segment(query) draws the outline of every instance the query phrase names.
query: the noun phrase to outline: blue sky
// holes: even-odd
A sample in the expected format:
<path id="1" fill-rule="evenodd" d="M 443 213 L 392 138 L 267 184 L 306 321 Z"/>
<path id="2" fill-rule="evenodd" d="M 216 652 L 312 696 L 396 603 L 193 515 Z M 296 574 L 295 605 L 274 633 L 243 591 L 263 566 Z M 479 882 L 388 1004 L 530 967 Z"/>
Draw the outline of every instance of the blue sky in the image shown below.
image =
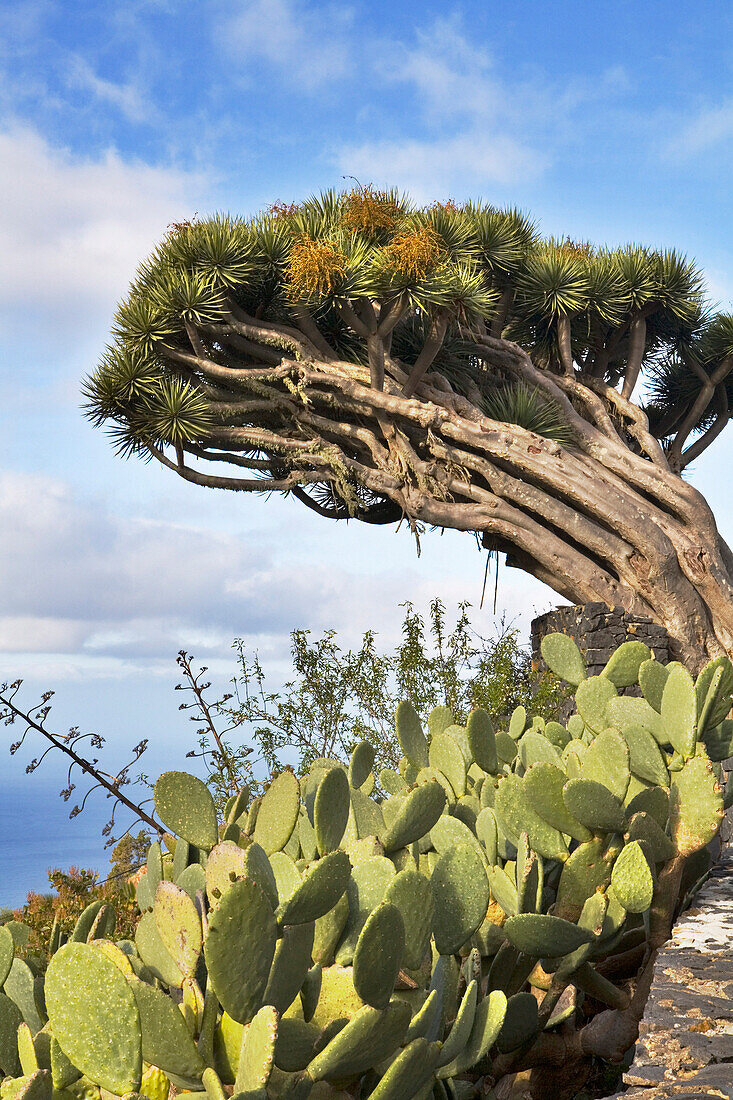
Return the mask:
<path id="1" fill-rule="evenodd" d="M 45 687 L 57 688 L 56 721 L 107 733 L 116 760 L 143 735 L 154 739 L 148 771 L 180 763 L 189 744 L 185 722 L 176 710 L 174 656 L 182 646 L 201 656 L 224 682 L 233 669 L 228 649 L 234 635 L 244 636 L 280 676 L 286 666 L 288 632 L 295 627 L 337 628 L 348 642 L 371 626 L 393 643 L 405 598 L 424 608 L 432 595 L 479 602 L 484 563 L 467 535 L 426 536 L 419 561 L 408 534 L 328 523 L 291 501 L 242 499 L 186 486 L 154 467 L 121 462 L 79 414 L 79 382 L 104 347 L 114 306 L 139 262 L 172 221 L 221 208 L 248 214 L 277 199 L 289 201 L 342 182 L 342 176 L 408 188 L 418 199 L 478 197 L 531 210 L 547 232 L 613 242 L 632 240 L 682 248 L 705 267 L 712 297 L 733 307 L 730 189 L 733 146 L 733 10 L 729 3 L 617 2 L 316 3 L 297 0 L 134 0 L 125 4 L 5 1 L 0 13 L 0 679 L 26 677 L 28 699 Z M 72 823 L 56 795 L 58 767 L 50 760 L 30 779 L 18 757 L 4 758 L 0 829 L 18 840 L 0 855 L 0 902 L 19 902 L 27 887 L 43 888 L 47 866 L 76 860 L 102 869 L 105 859 L 97 833 L 105 804 Z M 724 534 L 733 537 L 728 488 L 733 442 L 726 436 L 692 474 L 717 509 Z M 503 571 L 499 607 L 520 625 L 555 602 L 551 592 L 519 573 Z M 488 634 L 493 618 L 484 610 L 475 621 Z"/>

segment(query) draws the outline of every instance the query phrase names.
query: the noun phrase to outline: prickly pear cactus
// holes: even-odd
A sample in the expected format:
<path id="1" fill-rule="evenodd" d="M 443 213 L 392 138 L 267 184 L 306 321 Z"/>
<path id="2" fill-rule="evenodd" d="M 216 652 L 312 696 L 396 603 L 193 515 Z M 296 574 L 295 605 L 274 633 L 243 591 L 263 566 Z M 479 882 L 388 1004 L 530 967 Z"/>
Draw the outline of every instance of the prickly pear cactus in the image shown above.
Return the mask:
<path id="1" fill-rule="evenodd" d="M 570 639 L 556 635 L 543 640 L 543 653 L 552 670 L 577 688 L 577 711 L 564 726 L 516 711 L 503 731 L 480 709 L 461 727 L 443 706 L 422 721 L 408 702 L 397 708 L 396 733 L 404 754 L 398 769 L 373 774 L 374 749 L 365 741 L 356 746 L 350 764 L 319 758 L 300 779 L 284 771 L 253 804 L 245 790 L 233 799 L 220 826 L 206 786 L 183 773 L 166 773 L 156 784 L 156 812 L 170 832 L 154 844 L 136 892 L 141 913 L 135 940 L 114 942 L 114 914 L 91 906 L 65 945 L 56 931 L 45 981 L 13 955 L 12 935 L 0 927 L 0 1063 L 3 1100 L 32 1093 L 47 1100 L 98 1100 L 104 1094 L 137 1094 L 167 1100 L 171 1086 L 219 1100 L 232 1095 L 250 1100 L 337 1100 L 348 1093 L 383 1100 L 450 1100 L 488 1092 L 518 1051 L 526 1054 L 544 1030 L 580 1026 L 602 1006 L 621 1010 L 628 1002 L 623 960 L 649 956 L 664 920 L 671 926 L 678 898 L 669 896 L 670 876 L 693 856 L 695 879 L 704 874 L 705 849 L 720 827 L 725 802 L 720 761 L 733 754 L 733 722 L 729 720 L 733 667 L 718 658 L 694 680 L 680 665 L 667 670 L 638 641 L 621 645 L 600 677 L 586 677 L 581 655 Z M 641 697 L 619 694 L 638 683 Z"/>

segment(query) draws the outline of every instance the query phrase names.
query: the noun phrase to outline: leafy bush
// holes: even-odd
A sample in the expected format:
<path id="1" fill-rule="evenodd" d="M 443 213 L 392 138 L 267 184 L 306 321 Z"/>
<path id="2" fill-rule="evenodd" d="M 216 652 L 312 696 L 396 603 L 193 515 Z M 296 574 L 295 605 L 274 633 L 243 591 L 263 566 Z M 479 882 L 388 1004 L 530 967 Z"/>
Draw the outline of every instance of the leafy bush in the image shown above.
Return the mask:
<path id="1" fill-rule="evenodd" d="M 98 902 L 83 913 L 68 941 L 56 931 L 45 983 L 13 955 L 12 934 L 0 928 L 0 961 L 5 991 L 0 1000 L 0 1059 L 3 1097 L 95 1098 L 100 1090 L 166 1100 L 170 1085 L 221 1100 L 231 1092 L 248 1100 L 334 1098 L 353 1092 L 379 1100 L 444 1100 L 477 1095 L 517 1068 L 564 1064 L 556 1096 L 570 1095 L 594 1055 L 621 1060 L 643 1009 L 629 979 L 650 969 L 684 896 L 705 872 L 725 807 L 720 760 L 731 754 L 733 668 L 726 658 L 712 661 L 694 681 L 681 665 L 661 666 L 640 641 L 622 644 L 600 677 L 586 678 L 580 653 L 566 635 L 550 635 L 542 645 L 548 665 L 576 687 L 577 714 L 565 726 L 514 710 L 506 730 L 495 730 L 485 709 L 473 709 L 461 725 L 444 705 L 430 711 L 426 732 L 409 701 L 396 707 L 396 734 L 403 754 L 396 769 L 382 768 L 377 779 L 388 797 L 375 798 L 374 747 L 364 740 L 354 747 L 348 768 L 335 759 L 316 758 L 300 780 L 286 769 L 254 800 L 246 788 L 230 799 L 221 823 L 209 787 L 186 772 L 166 772 L 155 783 L 155 807 L 165 832 L 152 846 L 136 893 L 142 915 L 133 940 L 114 940 L 114 912 Z M 634 683 L 642 688 L 640 698 L 619 694 Z"/>
<path id="2" fill-rule="evenodd" d="M 494 637 L 483 636 L 471 625 L 468 602 L 459 604 L 454 626 L 448 625 L 445 605 L 437 598 L 431 602 L 427 623 L 409 602 L 405 603 L 400 642 L 391 653 L 379 647 L 376 632 L 367 630 L 355 649 L 343 649 L 333 629 L 314 639 L 306 629 L 291 632 L 292 673 L 283 686 L 274 687 L 257 654 L 249 654 L 241 638 L 233 643 L 239 667 L 231 682 L 232 691 L 216 700 L 205 703 L 202 680 L 185 652 L 178 656 L 186 681 L 180 686 L 195 696 L 186 706 L 199 729 L 199 751 L 207 765 L 209 782 L 222 809 L 228 796 L 245 780 L 253 790 L 260 786 L 264 771 L 271 774 L 290 764 L 300 773 L 317 757 L 333 757 L 346 763 L 356 743 L 366 738 L 375 748 L 377 767 L 396 765 L 402 753 L 394 731 L 394 712 L 399 701 L 408 700 L 421 715 L 438 705 L 448 706 L 458 722 L 464 722 L 472 708 L 482 707 L 501 724 L 519 704 L 552 718 L 558 717 L 569 695 L 554 674 L 534 672 L 529 650 L 520 643 L 518 630 L 502 625 Z"/>
<path id="3" fill-rule="evenodd" d="M 93 902 L 98 901 L 114 905 L 117 914 L 116 931 L 120 937 L 133 936 L 138 916 L 135 903 L 135 889 L 132 883 L 132 876 L 144 862 L 151 835 L 142 829 L 136 836 L 125 834 L 112 850 L 111 867 L 108 877 L 100 882 L 96 871 L 72 866 L 66 871 L 56 867 L 48 871 L 48 879 L 54 893 L 29 892 L 24 905 L 12 913 L 13 917 L 27 929 L 27 952 L 43 964 L 47 946 L 57 925 L 61 934 L 70 934 L 84 909 Z"/>

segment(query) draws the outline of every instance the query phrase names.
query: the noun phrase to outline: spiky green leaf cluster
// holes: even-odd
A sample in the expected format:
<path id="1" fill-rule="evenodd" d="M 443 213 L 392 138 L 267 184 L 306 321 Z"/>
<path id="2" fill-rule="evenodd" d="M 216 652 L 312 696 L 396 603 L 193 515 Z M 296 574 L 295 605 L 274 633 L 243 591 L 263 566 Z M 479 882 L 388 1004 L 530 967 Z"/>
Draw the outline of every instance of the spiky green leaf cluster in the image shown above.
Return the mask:
<path id="1" fill-rule="evenodd" d="M 552 400 L 538 390 L 523 382 L 506 383 L 487 392 L 484 399 L 484 409 L 489 417 L 500 422 L 517 425 L 560 444 L 564 446 L 571 446 L 573 442 L 573 434 L 563 416 L 562 412 Z"/>
<path id="2" fill-rule="evenodd" d="M 84 382 L 85 409 L 91 421 L 98 426 L 108 423 L 112 425 L 108 432 L 118 452 L 125 457 L 133 454 L 148 455 L 150 446 L 179 445 L 205 438 L 212 423 L 210 405 L 196 383 L 156 367 L 152 358 L 139 348 L 132 348 L 125 352 L 118 347 L 108 349 L 101 364 Z"/>
<path id="3" fill-rule="evenodd" d="M 3 1097 L 30 1090 L 51 1100 L 142 1092 L 153 1100 L 167 1100 L 170 1088 L 271 1100 L 333 1096 L 359 1088 L 386 1100 L 481 1095 L 504 1054 L 528 1049 L 542 1032 L 570 1021 L 579 1027 L 601 1004 L 623 1009 L 629 997 L 598 970 L 596 965 L 657 935 L 660 915 L 671 925 L 678 900 L 664 893 L 669 861 L 686 861 L 689 887 L 705 872 L 706 847 L 719 830 L 724 804 L 719 761 L 733 753 L 730 711 L 733 667 L 725 658 L 710 663 L 694 681 L 682 665 L 659 665 L 644 644 L 630 639 L 613 654 L 601 676 L 587 677 L 581 653 L 567 635 L 551 635 L 543 640 L 542 653 L 552 670 L 576 686 L 577 713 L 566 727 L 516 710 L 506 730 L 495 730 L 486 712 L 474 709 L 463 727 L 444 706 L 428 715 L 427 732 L 410 703 L 397 707 L 396 732 L 404 754 L 398 768 L 373 775 L 374 749 L 364 741 L 355 747 L 348 770 L 337 760 L 318 758 L 300 779 L 285 770 L 252 802 L 246 790 L 231 798 L 220 824 L 207 786 L 187 773 L 166 772 L 155 786 L 156 809 L 166 828 L 165 853 L 156 841 L 136 890 L 141 915 L 134 941 L 113 941 L 113 913 L 85 912 L 68 943 L 56 936 L 45 983 L 12 955 L 12 937 L 5 933 L 0 1038 Z M 638 684 L 641 697 L 622 694 Z"/>
<path id="4" fill-rule="evenodd" d="M 445 372 L 461 392 L 489 394 L 506 380 L 490 376 L 469 346 L 475 335 L 503 333 L 521 343 L 541 365 L 558 365 L 558 324 L 570 324 L 571 355 L 579 369 L 617 383 L 626 370 L 634 324 L 644 324 L 643 363 L 650 381 L 651 427 L 668 435 L 671 412 L 688 407 L 700 391 L 700 369 L 709 372 L 733 355 L 733 318 L 708 314 L 700 270 L 678 252 L 633 245 L 611 248 L 540 236 L 535 225 L 516 209 L 502 210 L 483 203 L 417 205 L 397 192 L 357 187 L 347 192 L 329 191 L 292 206 L 278 204 L 249 220 L 222 214 L 173 226 L 141 268 L 115 315 L 114 344 L 85 383 L 86 411 L 95 424 L 111 423 L 113 440 L 122 453 L 149 453 L 150 445 L 206 443 L 214 419 L 228 416 L 212 413 L 212 393 L 194 360 L 201 353 L 220 367 L 241 367 L 256 363 L 258 342 L 266 347 L 265 362 L 272 362 L 272 349 L 287 357 L 300 354 L 292 339 L 307 309 L 319 333 L 339 358 L 363 365 L 368 360 L 364 331 L 381 312 L 395 309 L 401 317 L 390 339 L 391 352 L 409 370 L 418 358 L 436 317 L 448 326 L 432 369 Z M 232 322 L 244 316 L 262 323 L 260 336 L 238 344 Z M 711 404 L 701 415 L 695 430 L 703 430 L 718 412 Z M 498 394 L 495 409 L 506 399 Z"/>

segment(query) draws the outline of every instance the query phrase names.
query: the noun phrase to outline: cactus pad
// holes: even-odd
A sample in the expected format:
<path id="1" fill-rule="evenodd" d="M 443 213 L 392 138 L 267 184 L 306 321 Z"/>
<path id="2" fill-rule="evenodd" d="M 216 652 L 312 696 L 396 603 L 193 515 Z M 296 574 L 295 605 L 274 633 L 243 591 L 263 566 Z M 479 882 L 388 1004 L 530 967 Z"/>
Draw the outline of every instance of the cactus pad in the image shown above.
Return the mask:
<path id="1" fill-rule="evenodd" d="M 716 726 L 706 725 L 702 737 L 708 757 L 713 761 L 723 761 L 733 756 L 733 720 L 725 719 Z"/>
<path id="2" fill-rule="evenodd" d="M 611 729 L 600 732 L 589 745 L 583 757 L 580 775 L 581 779 L 589 779 L 603 784 L 619 801 L 623 802 L 629 785 L 630 777 L 630 750 L 623 736 L 616 730 Z"/>
<path id="3" fill-rule="evenodd" d="M 571 734 L 565 727 L 558 722 L 549 720 L 546 724 L 543 732 L 546 738 L 561 752 L 571 739 Z"/>
<path id="4" fill-rule="evenodd" d="M 629 764 L 632 774 L 650 783 L 665 786 L 669 784 L 669 775 L 664 758 L 657 742 L 650 732 L 642 726 L 630 724 L 623 729 L 623 736 L 629 748 L 630 758 Z"/>
<path id="5" fill-rule="evenodd" d="M 19 1027 L 23 1021 L 21 1013 L 16 1004 L 4 993 L 0 992 L 0 1067 L 6 1075 L 15 1077 L 21 1073 L 21 1066 L 19 1061 L 17 1035 Z"/>
<path id="6" fill-rule="evenodd" d="M 597 733 L 608 727 L 607 710 L 609 703 L 617 697 L 616 687 L 607 677 L 595 676 L 586 680 L 578 687 L 575 699 L 578 712 L 587 727 Z"/>
<path id="7" fill-rule="evenodd" d="M 352 961 L 359 935 L 373 909 L 383 901 L 387 888 L 396 875 L 396 870 L 392 861 L 380 856 L 374 856 L 355 863 L 347 887 L 347 895 L 349 907 L 349 916 L 345 935 L 336 954 L 336 961 L 343 965 L 349 965 Z"/>
<path id="8" fill-rule="evenodd" d="M 236 879 L 247 877 L 248 866 L 245 851 L 241 846 L 231 841 L 223 841 L 211 850 L 206 863 L 205 874 L 206 890 L 210 904 L 215 907 L 219 899 L 229 888 Z"/>
<path id="9" fill-rule="evenodd" d="M 414 869 L 406 868 L 398 873 L 390 882 L 384 896 L 384 900 L 398 909 L 402 917 L 404 929 L 404 949 L 403 962 L 408 969 L 417 969 L 421 964 L 428 949 L 434 913 L 434 902 L 432 890 L 429 882 L 423 875 Z"/>
<path id="10" fill-rule="evenodd" d="M 199 914 L 193 902 L 186 892 L 174 883 L 164 881 L 159 883 L 155 897 L 153 912 L 157 928 L 163 944 L 185 978 L 194 976 L 203 944 L 203 933 Z"/>
<path id="11" fill-rule="evenodd" d="M 36 987 L 35 976 L 29 965 L 23 959 L 16 957 L 12 962 L 10 971 L 4 985 L 4 991 L 15 1003 L 20 1010 L 24 1020 L 34 1036 L 44 1024 L 45 1016 L 42 1018 L 36 995 Z"/>
<path id="12" fill-rule="evenodd" d="M 325 856 L 310 867 L 305 877 L 290 897 L 280 905 L 277 914 L 280 925 L 307 923 L 317 920 L 332 910 L 346 890 L 351 870 L 351 865 L 347 855 L 338 849 Z"/>
<path id="13" fill-rule="evenodd" d="M 489 865 L 495 864 L 497 860 L 498 840 L 498 833 L 496 819 L 493 809 L 485 806 L 480 812 L 476 820 L 475 829 L 476 835 L 483 847 L 485 855 Z"/>
<path id="14" fill-rule="evenodd" d="M 490 774 L 496 774 L 498 767 L 495 732 L 489 714 L 482 708 L 476 708 L 469 714 L 466 728 L 468 741 L 473 758 L 480 768 Z"/>
<path id="15" fill-rule="evenodd" d="M 471 980 L 468 984 L 450 1031 L 443 1044 L 438 1061 L 439 1066 L 448 1067 L 463 1051 L 468 1041 L 473 1027 L 478 999 L 478 984 L 476 980 Z M 439 1077 L 451 1075 L 449 1067 L 438 1074 Z"/>
<path id="16" fill-rule="evenodd" d="M 263 797 L 258 810 L 253 833 L 254 839 L 264 850 L 266 854 L 281 850 L 289 839 L 297 822 L 300 805 L 300 789 L 298 781 L 291 771 L 283 771 L 273 779 Z"/>
<path id="17" fill-rule="evenodd" d="M 228 824 L 239 823 L 240 819 L 245 817 L 251 798 L 251 791 L 249 785 L 245 783 L 239 791 L 228 800 L 225 809 L 225 820 Z"/>
<path id="18" fill-rule="evenodd" d="M 70 940 L 76 942 L 87 942 L 92 927 L 96 918 L 104 905 L 103 901 L 99 900 L 87 905 L 80 915 L 70 936 Z M 150 846 L 148 857 L 148 883 L 152 885 L 151 878 L 151 861 L 154 868 L 157 861 L 160 868 L 159 872 L 153 880 L 154 884 L 153 891 L 163 876 L 160 846 L 156 842 Z"/>
<path id="19" fill-rule="evenodd" d="M 287 926 L 277 943 L 273 960 L 263 998 L 264 1003 L 272 1006 L 282 1015 L 291 1005 L 300 991 L 310 968 L 314 939 L 314 922 Z"/>
<path id="20" fill-rule="evenodd" d="M 556 859 L 562 861 L 567 858 L 568 852 L 567 846 L 560 832 L 537 813 L 526 796 L 522 779 L 517 774 L 511 774 L 500 781 L 496 792 L 494 808 L 498 824 L 511 842 L 516 847 L 522 832 L 527 832 L 532 849 L 545 858 Z"/>
<path id="21" fill-rule="evenodd" d="M 519 909 L 518 894 L 515 883 L 506 870 L 497 866 L 490 868 L 488 873 L 491 895 L 494 900 L 505 914 L 516 915 Z"/>
<path id="22" fill-rule="evenodd" d="M 410 1021 L 411 1011 L 406 1002 L 394 1001 L 381 1011 L 365 1005 L 309 1064 L 307 1073 L 314 1080 L 337 1080 L 361 1073 L 389 1057 L 402 1043 Z"/>
<path id="23" fill-rule="evenodd" d="M 212 986 L 223 1008 L 235 1020 L 241 1023 L 249 1023 L 259 1007 L 268 979 L 276 945 L 277 931 L 272 908 L 264 892 L 251 880 L 244 879 L 234 883 L 221 900 L 219 908 L 211 912 L 204 949 L 206 963 Z"/>
<path id="24" fill-rule="evenodd" d="M 554 914 L 569 920 L 578 920 L 586 900 L 598 890 L 606 887 L 610 883 L 612 866 L 620 845 L 609 847 L 603 837 L 596 837 L 578 846 L 565 864 L 559 881 Z"/>
<path id="25" fill-rule="evenodd" d="M 643 662 L 640 666 L 638 676 L 638 682 L 644 698 L 656 712 L 660 712 L 663 692 L 668 674 L 668 668 L 653 658 Z"/>
<path id="26" fill-rule="evenodd" d="M 161 774 L 155 785 L 155 807 L 159 817 L 172 832 L 198 847 L 208 850 L 215 846 L 218 840 L 218 829 L 215 805 L 208 787 L 198 778 L 182 772 L 172 771 Z"/>
<path id="27" fill-rule="evenodd" d="M 404 925 L 400 911 L 396 906 L 385 902 L 376 907 L 369 915 L 359 935 L 353 958 L 353 981 L 355 990 L 364 1003 L 376 1008 L 384 1008 L 390 1001 L 401 964 L 404 947 Z"/>
<path id="28" fill-rule="evenodd" d="M 408 790 L 407 784 L 403 778 L 398 772 L 391 768 L 382 768 L 379 773 L 379 782 L 383 789 L 390 795 L 395 795 L 406 794 Z"/>
<path id="29" fill-rule="evenodd" d="M 642 811 L 647 813 L 655 819 L 662 829 L 666 828 L 669 817 L 669 789 L 665 786 L 653 786 L 641 790 L 627 804 L 626 811 L 627 817 L 631 817 L 634 813 Z"/>
<path id="30" fill-rule="evenodd" d="M 540 763 L 531 768 L 525 775 L 523 783 L 525 798 L 536 813 L 555 829 L 581 842 L 591 838 L 591 831 L 580 823 L 568 810 L 563 799 L 563 789 L 567 780 L 565 774 L 558 768 L 546 763 Z"/>
<path id="31" fill-rule="evenodd" d="M 687 758 L 694 754 L 696 735 L 697 701 L 694 682 L 686 668 L 680 664 L 672 669 L 667 678 L 662 697 L 661 716 L 665 738 L 682 757 Z"/>
<path id="32" fill-rule="evenodd" d="M 176 883 L 194 900 L 198 891 L 205 891 L 206 887 L 205 869 L 198 863 L 193 863 L 186 867 L 176 879 Z"/>
<path id="33" fill-rule="evenodd" d="M 242 1045 L 234 1088 L 236 1094 L 256 1092 L 267 1085 L 273 1068 L 278 1029 L 278 1015 L 275 1009 L 270 1006 L 264 1006 L 255 1015 L 245 1035 Z"/>
<path id="34" fill-rule="evenodd" d="M 723 790 L 715 775 L 710 761 L 706 755 L 699 755 L 687 761 L 680 770 L 672 774 L 670 792 L 669 823 L 671 837 L 681 855 L 688 855 L 708 844 L 718 832 L 723 816 Z"/>
<path id="35" fill-rule="evenodd" d="M 514 946 L 525 954 L 538 958 L 542 957 L 555 958 L 568 954 L 583 945 L 592 942 L 593 934 L 573 923 L 552 915 L 531 913 L 523 913 L 509 918 L 503 926 L 505 934 Z"/>
<path id="36" fill-rule="evenodd" d="M 563 633 L 552 633 L 544 636 L 540 646 L 542 656 L 552 672 L 561 679 L 577 687 L 585 679 L 586 673 L 585 666 L 581 653 L 573 639 Z"/>
<path id="37" fill-rule="evenodd" d="M 313 808 L 313 822 L 319 854 L 324 855 L 337 849 L 342 839 L 348 821 L 350 806 L 350 787 L 346 772 L 341 768 L 331 768 L 324 776 L 317 788 Z"/>
<path id="38" fill-rule="evenodd" d="M 626 819 L 620 800 L 604 785 L 593 780 L 580 778 L 569 780 L 563 789 L 563 798 L 567 809 L 575 818 L 592 831 L 613 832 L 624 832 Z"/>
<path id="39" fill-rule="evenodd" d="M 4 925 L 0 925 L 0 987 L 3 986 L 10 972 L 14 956 L 14 942 L 11 933 Z"/>
<path id="40" fill-rule="evenodd" d="M 628 640 L 620 645 L 611 656 L 601 675 L 607 678 L 618 688 L 625 688 L 637 683 L 641 665 L 651 659 L 651 651 L 646 644 L 638 640 Z"/>
<path id="41" fill-rule="evenodd" d="M 461 844 L 449 848 L 440 855 L 433 870 L 431 881 L 435 901 L 434 932 L 436 948 L 440 954 L 448 954 L 458 951 L 470 938 L 483 921 L 487 911 L 489 900 L 489 887 L 483 860 L 473 847 Z"/>
<path id="42" fill-rule="evenodd" d="M 386 853 L 410 844 L 419 839 L 431 830 L 440 817 L 446 804 L 445 790 L 437 781 L 432 780 L 416 788 L 406 796 L 394 818 L 380 838 Z"/>
<path id="43" fill-rule="evenodd" d="M 623 732 L 627 725 L 639 725 L 650 731 L 657 741 L 662 745 L 667 741 L 663 723 L 660 714 L 650 706 L 646 699 L 624 696 L 617 696 L 610 699 L 606 705 L 606 726 L 613 726 Z"/>
<path id="44" fill-rule="evenodd" d="M 428 745 L 418 715 L 411 703 L 404 701 L 397 705 L 395 718 L 396 734 L 404 755 L 414 768 L 419 769 L 428 765 Z"/>
<path id="45" fill-rule="evenodd" d="M 517 904 L 519 913 L 534 913 L 540 911 L 542 896 L 544 873 L 544 868 L 542 858 L 527 848 L 523 853 L 518 851 L 517 862 Z M 522 834 L 522 840 L 526 841 L 526 834 Z"/>
<path id="46" fill-rule="evenodd" d="M 130 985 L 115 964 L 91 945 L 69 942 L 52 957 L 46 976 L 45 989 L 46 1002 L 54 1036 L 66 1055 L 82 1072 L 109 1091 L 120 1095 L 137 1090 L 140 1085 L 142 1070 L 141 1028 L 139 1012 Z"/>
<path id="47" fill-rule="evenodd" d="M 304 1069 L 311 1060 L 315 1052 L 316 1043 L 321 1034 L 321 1029 L 317 1025 L 293 1018 L 281 1018 L 278 1023 L 277 1036 L 274 1053 L 274 1063 L 277 1068 L 286 1072 L 296 1072 Z"/>
<path id="48" fill-rule="evenodd" d="M 502 1052 L 512 1051 L 534 1037 L 539 1030 L 538 1007 L 536 999 L 532 993 L 522 992 L 513 996 L 508 999 L 503 1025 L 496 1041 L 497 1049 Z"/>
<path id="49" fill-rule="evenodd" d="M 541 732 L 531 728 L 523 735 L 518 744 L 519 755 L 525 770 L 537 763 L 546 762 L 561 768 L 562 762 L 561 757 L 555 745 Z"/>
<path id="50" fill-rule="evenodd" d="M 415 1038 L 403 1048 L 387 1069 L 370 1095 L 375 1100 L 411 1100 L 418 1097 L 422 1089 L 432 1082 L 435 1068 L 438 1060 L 439 1048 L 437 1044 L 428 1042 L 425 1038 Z"/>
<path id="51" fill-rule="evenodd" d="M 292 896 L 302 881 L 302 876 L 291 857 L 284 852 L 277 852 L 268 857 L 275 880 L 279 902 L 282 904 Z"/>
<path id="52" fill-rule="evenodd" d="M 429 752 L 429 766 L 446 777 L 456 797 L 463 795 L 466 789 L 466 774 L 467 770 L 465 758 L 456 740 L 447 731 L 436 735 L 430 741 Z"/>
<path id="53" fill-rule="evenodd" d="M 312 957 L 315 963 L 327 966 L 333 963 L 336 949 L 347 923 L 349 915 L 349 905 L 345 891 L 333 908 L 315 921 L 315 931 Z"/>
<path id="54" fill-rule="evenodd" d="M 350 756 L 348 780 L 351 787 L 358 788 L 365 784 L 371 772 L 375 758 L 375 749 L 368 741 L 364 740 L 357 743 Z"/>
<path id="55" fill-rule="evenodd" d="M 444 814 L 437 820 L 430 833 L 431 844 L 439 855 L 456 844 L 463 844 L 473 847 L 485 863 L 487 862 L 486 853 L 474 831 L 463 821 L 456 816 Z"/>
<path id="56" fill-rule="evenodd" d="M 526 709 L 523 705 L 518 705 L 511 714 L 508 730 L 508 735 L 512 740 L 517 741 L 522 735 L 527 728 L 528 720 Z"/>
<path id="57" fill-rule="evenodd" d="M 146 967 L 150 969 L 154 977 L 163 982 L 165 986 L 181 988 L 184 978 L 178 966 L 168 953 L 157 927 L 153 913 L 144 913 L 135 930 L 135 946 Z"/>
<path id="58" fill-rule="evenodd" d="M 638 840 L 643 843 L 655 862 L 664 862 L 673 858 L 676 853 L 675 845 L 652 816 L 644 812 L 637 812 L 630 817 L 628 828 L 628 837 L 632 840 Z"/>
<path id="59" fill-rule="evenodd" d="M 474 1066 L 484 1058 L 496 1041 L 502 1029 L 505 1020 L 507 1008 L 507 999 L 503 991 L 494 990 L 478 1003 L 475 1015 L 471 1034 L 464 1050 L 453 1063 L 446 1067 L 446 1071 L 452 1076 L 462 1073 Z"/>
<path id="60" fill-rule="evenodd" d="M 204 1068 L 204 1063 L 187 1027 L 182 1014 L 172 1000 L 159 990 L 134 978 L 129 983 L 139 1012 L 142 1040 L 142 1056 L 146 1062 L 157 1067 L 172 1078 L 177 1079 L 183 1088 L 197 1088 Z"/>
<path id="61" fill-rule="evenodd" d="M 707 664 L 700 673 L 695 684 L 698 708 L 698 713 L 701 717 L 705 714 L 705 722 L 701 724 L 701 730 L 717 725 L 726 718 L 731 708 L 731 696 L 733 692 L 733 667 L 728 657 L 719 656 Z M 710 692 L 715 679 L 715 690 Z"/>
<path id="62" fill-rule="evenodd" d="M 617 898 L 626 910 L 633 913 L 644 913 L 651 905 L 654 888 L 652 873 L 643 851 L 638 841 L 630 841 L 623 849 L 614 863 L 611 880 L 611 884 Z"/>

